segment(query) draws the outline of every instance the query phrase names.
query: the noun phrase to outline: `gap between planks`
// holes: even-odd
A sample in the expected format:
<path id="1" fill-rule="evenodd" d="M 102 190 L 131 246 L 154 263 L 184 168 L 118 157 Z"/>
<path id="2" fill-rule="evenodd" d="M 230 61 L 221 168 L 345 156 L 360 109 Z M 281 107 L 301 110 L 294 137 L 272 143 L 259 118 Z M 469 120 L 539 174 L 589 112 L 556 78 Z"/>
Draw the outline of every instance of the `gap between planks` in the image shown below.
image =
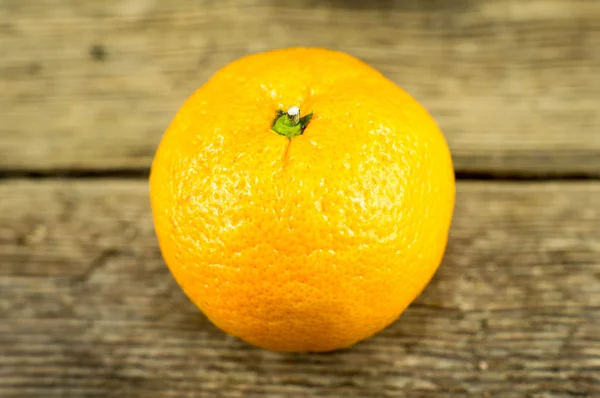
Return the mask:
<path id="1" fill-rule="evenodd" d="M 107 169 L 103 170 L 87 169 L 59 169 L 37 170 L 0 170 L 0 180 L 25 180 L 30 179 L 34 180 L 71 179 L 106 179 L 133 180 L 148 179 L 150 170 L 145 168 L 134 168 L 132 169 Z M 564 173 L 556 172 L 530 172 L 526 171 L 520 172 L 482 171 L 455 171 L 455 177 L 457 181 L 530 182 L 591 181 L 600 180 L 600 174 L 581 172 Z"/>

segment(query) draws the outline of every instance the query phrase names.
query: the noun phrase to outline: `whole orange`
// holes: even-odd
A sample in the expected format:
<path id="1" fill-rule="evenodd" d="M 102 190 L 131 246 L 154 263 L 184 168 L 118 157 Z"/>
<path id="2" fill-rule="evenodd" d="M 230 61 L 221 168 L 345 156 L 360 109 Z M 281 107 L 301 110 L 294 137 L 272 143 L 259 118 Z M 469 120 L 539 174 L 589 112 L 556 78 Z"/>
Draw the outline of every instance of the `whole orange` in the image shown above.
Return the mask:
<path id="1" fill-rule="evenodd" d="M 323 49 L 294 48 L 252 55 L 233 62 L 220 70 L 185 102 L 165 133 L 152 165 L 150 189 L 154 223 L 162 254 L 170 270 L 189 298 L 221 329 L 256 346 L 279 351 L 326 351 L 346 347 L 374 334 L 395 320 L 425 287 L 441 262 L 451 221 L 455 195 L 454 175 L 449 149 L 433 118 L 411 96 L 366 64 L 346 54 Z"/>

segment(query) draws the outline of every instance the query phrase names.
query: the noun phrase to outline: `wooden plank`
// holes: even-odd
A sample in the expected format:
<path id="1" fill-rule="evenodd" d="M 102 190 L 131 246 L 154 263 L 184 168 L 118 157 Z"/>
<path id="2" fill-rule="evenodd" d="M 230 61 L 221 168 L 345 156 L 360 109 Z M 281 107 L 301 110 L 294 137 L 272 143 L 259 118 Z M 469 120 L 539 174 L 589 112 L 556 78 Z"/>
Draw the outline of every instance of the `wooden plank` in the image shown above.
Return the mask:
<path id="1" fill-rule="evenodd" d="M 289 3 L 266 0 L 227 1 L 191 0 L 158 1 L 148 0 L 114 0 L 98 2 L 60 0 L 51 2 L 31 1 L 0 1 L 0 170 L 147 170 L 160 137 L 180 104 L 217 69 L 237 58 L 253 52 L 289 46 L 322 46 L 346 51 L 369 62 L 406 89 L 428 107 L 446 133 L 459 172 L 482 173 L 571 174 L 600 175 L 600 114 L 597 110 L 600 93 L 600 2 L 583 0 L 491 0 L 333 1 L 297 0 Z"/>
<path id="2" fill-rule="evenodd" d="M 278 354 L 254 348 L 224 334 L 211 325 L 185 297 L 162 262 L 153 233 L 145 181 L 99 180 L 38 181 L 6 180 L 0 183 L 0 304 L 0 396 L 5 397 L 71 396 L 154 397 L 284 397 L 397 396 L 424 397 L 473 396 L 534 397 L 591 397 L 600 395 L 600 242 L 597 235 L 600 222 L 600 183 L 459 183 L 457 207 L 447 255 L 434 280 L 400 320 L 376 336 L 345 351 L 319 355 Z"/>

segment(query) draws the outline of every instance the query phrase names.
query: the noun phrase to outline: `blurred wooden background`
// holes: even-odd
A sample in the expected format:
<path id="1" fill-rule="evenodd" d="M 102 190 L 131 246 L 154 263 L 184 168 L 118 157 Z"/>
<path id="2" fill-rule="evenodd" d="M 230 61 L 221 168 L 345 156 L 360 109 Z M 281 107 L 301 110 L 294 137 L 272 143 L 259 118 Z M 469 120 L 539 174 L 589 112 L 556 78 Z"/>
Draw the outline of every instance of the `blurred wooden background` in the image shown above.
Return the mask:
<path id="1" fill-rule="evenodd" d="M 600 0 L 297 0 L 290 2 L 271 0 L 210 1 L 206 0 L 0 0 L 0 397 L 343 397 L 465 397 L 600 397 Z M 369 62 L 420 100 L 438 121 L 451 147 L 459 180 L 456 214 L 446 259 L 432 283 L 400 320 L 377 336 L 350 349 L 326 355 L 283 355 L 252 348 L 216 330 L 181 293 L 162 262 L 152 230 L 145 177 L 160 137 L 180 104 L 221 66 L 251 52 L 291 46 L 320 46 L 346 51 Z"/>

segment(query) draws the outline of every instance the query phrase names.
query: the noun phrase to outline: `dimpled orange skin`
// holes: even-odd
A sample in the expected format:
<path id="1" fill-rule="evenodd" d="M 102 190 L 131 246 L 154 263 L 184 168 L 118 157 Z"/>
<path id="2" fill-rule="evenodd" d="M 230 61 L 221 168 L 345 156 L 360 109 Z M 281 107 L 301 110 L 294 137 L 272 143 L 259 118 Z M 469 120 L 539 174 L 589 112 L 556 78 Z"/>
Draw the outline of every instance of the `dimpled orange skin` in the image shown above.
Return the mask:
<path id="1" fill-rule="evenodd" d="M 259 347 L 277 351 L 327 351 L 347 347 L 378 332 L 395 320 L 425 287 L 443 259 L 456 193 L 450 152 L 440 131 L 426 110 L 408 94 L 365 63 L 343 53 L 322 49 L 293 48 L 252 55 L 233 62 L 219 71 L 184 103 L 162 139 L 151 168 L 150 191 L 155 228 L 164 260 L 187 295 L 213 323 L 226 332 Z M 270 130 L 277 111 L 299 106 L 303 116 L 312 110 L 315 114 L 302 135 L 289 139 Z"/>

